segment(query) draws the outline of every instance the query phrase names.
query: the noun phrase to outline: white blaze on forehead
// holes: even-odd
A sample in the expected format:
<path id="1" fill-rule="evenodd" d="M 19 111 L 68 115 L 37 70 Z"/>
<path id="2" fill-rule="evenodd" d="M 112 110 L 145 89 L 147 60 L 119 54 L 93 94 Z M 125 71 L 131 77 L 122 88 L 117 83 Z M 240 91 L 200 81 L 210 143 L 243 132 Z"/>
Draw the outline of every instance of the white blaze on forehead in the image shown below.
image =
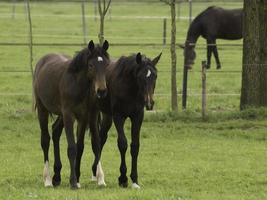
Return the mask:
<path id="1" fill-rule="evenodd" d="M 150 77 L 151 73 L 150 69 L 149 71 L 148 69 L 146 76 L 146 77 Z"/>
<path id="2" fill-rule="evenodd" d="M 99 56 L 98 58 L 98 62 L 102 62 L 103 60 L 103 58 Z"/>

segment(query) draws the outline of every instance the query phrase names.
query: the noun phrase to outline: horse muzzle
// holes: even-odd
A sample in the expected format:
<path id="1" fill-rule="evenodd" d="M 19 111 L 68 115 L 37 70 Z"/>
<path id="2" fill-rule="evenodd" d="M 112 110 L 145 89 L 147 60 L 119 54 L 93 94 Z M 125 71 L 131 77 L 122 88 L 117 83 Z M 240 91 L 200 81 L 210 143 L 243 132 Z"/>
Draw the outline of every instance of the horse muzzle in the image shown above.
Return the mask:
<path id="1" fill-rule="evenodd" d="M 99 99 L 104 98 L 107 96 L 107 89 L 97 89 L 96 94 Z"/>
<path id="2" fill-rule="evenodd" d="M 152 100 L 150 101 L 145 102 L 146 110 L 150 111 L 153 110 L 154 105 L 154 101 Z"/>

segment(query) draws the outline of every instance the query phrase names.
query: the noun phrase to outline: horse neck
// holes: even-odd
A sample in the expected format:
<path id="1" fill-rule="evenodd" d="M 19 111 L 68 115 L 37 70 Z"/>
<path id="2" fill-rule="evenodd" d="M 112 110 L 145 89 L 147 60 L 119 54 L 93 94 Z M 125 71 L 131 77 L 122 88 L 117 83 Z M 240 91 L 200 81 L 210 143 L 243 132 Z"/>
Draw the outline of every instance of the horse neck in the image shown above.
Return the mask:
<path id="1" fill-rule="evenodd" d="M 92 82 L 93 81 L 89 79 L 87 75 L 86 70 L 83 70 L 79 71 L 76 75 L 75 73 L 77 84 L 80 87 L 81 91 L 87 91 L 91 86 Z"/>
<path id="2" fill-rule="evenodd" d="M 196 20 L 194 20 L 191 24 L 188 30 L 187 35 L 186 42 L 189 43 L 195 44 L 200 36 L 201 34 L 201 24 Z"/>

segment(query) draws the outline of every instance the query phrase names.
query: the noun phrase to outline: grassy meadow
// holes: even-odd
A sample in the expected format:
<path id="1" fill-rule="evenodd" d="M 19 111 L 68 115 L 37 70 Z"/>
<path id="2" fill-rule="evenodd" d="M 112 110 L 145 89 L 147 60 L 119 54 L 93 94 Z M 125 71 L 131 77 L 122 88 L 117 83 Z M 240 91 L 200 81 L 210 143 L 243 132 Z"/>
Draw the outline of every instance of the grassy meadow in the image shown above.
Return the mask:
<path id="1" fill-rule="evenodd" d="M 119 172 L 120 157 L 116 142 L 116 132 L 112 126 L 102 157 L 103 168 L 105 173 L 107 188 L 99 188 L 90 181 L 93 156 L 88 136 L 86 140 L 84 156 L 82 162 L 81 189 L 77 191 L 70 190 L 68 182 L 69 170 L 66 149 L 66 138 L 64 134 L 61 140 L 62 168 L 62 185 L 57 188 L 44 188 L 42 180 L 43 156 L 40 144 L 40 132 L 36 114 L 31 112 L 31 76 L 29 64 L 29 50 L 27 46 L 19 46 L 3 45 L 0 49 L 0 199 L 141 199 L 200 200 L 228 199 L 236 200 L 243 199 L 267 199 L 267 165 L 266 158 L 267 144 L 267 109 L 239 111 L 241 79 L 242 47 L 223 46 L 219 47 L 219 53 L 223 68 L 217 72 L 214 59 L 211 68 L 207 74 L 207 97 L 208 117 L 204 122 L 201 118 L 201 78 L 200 69 L 201 61 L 206 59 L 205 41 L 200 38 L 197 47 L 197 58 L 195 68 L 189 72 L 189 94 L 187 111 L 181 111 L 181 100 L 183 51 L 177 48 L 177 79 L 179 112 L 175 114 L 170 112 L 170 60 L 169 45 L 162 46 L 162 36 L 163 18 L 170 16 L 169 7 L 162 3 L 119 2 L 113 1 L 111 11 L 107 16 L 105 24 L 105 35 L 111 45 L 109 51 L 112 58 L 137 52 L 145 53 L 148 57 L 154 57 L 162 51 L 163 55 L 158 65 L 158 78 L 155 96 L 155 112 L 146 112 L 141 134 L 141 144 L 139 162 L 139 179 L 142 190 L 120 189 L 117 183 Z M 32 2 L 31 7 L 33 30 L 33 43 L 83 43 L 81 8 L 80 3 L 56 3 Z M 0 43 L 28 43 L 28 24 L 23 3 L 18 3 L 15 8 L 15 15 L 12 14 L 13 3 L 0 2 Z M 42 55 L 52 52 L 60 52 L 72 55 L 82 47 L 75 46 L 34 46 L 34 65 Z M 99 22 L 94 16 L 94 4 L 86 4 L 88 38 L 97 41 Z M 230 8 L 242 7 L 242 3 L 228 3 L 216 1 L 207 3 L 193 3 L 193 16 L 211 5 L 215 5 Z M 177 43 L 184 43 L 188 25 L 188 19 L 177 19 Z M 180 17 L 188 17 L 188 6 L 184 2 L 180 8 Z M 242 44 L 242 41 L 227 41 L 217 40 L 218 44 Z M 50 169 L 53 170 L 53 149 L 51 140 L 50 147 Z M 167 20 L 167 41 L 170 42 L 170 20 Z M 128 150 L 127 155 L 128 175 L 130 171 L 130 154 Z M 140 44 L 140 46 L 117 46 L 124 43 Z M 128 122 L 125 127 L 129 139 L 130 126 Z M 158 45 L 144 47 L 144 43 L 154 43 Z"/>

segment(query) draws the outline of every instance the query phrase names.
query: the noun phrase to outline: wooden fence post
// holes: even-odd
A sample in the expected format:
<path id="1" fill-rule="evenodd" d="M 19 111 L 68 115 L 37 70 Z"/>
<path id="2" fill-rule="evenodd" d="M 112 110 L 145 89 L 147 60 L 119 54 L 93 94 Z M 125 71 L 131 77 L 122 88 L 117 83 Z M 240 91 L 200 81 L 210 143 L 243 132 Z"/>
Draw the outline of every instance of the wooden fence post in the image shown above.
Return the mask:
<path id="1" fill-rule="evenodd" d="M 166 32 L 167 24 L 167 20 L 165 17 L 163 20 L 163 44 L 165 47 L 166 43 Z"/>
<path id="2" fill-rule="evenodd" d="M 97 18 L 97 0 L 94 0 L 94 19 L 96 22 Z"/>
<path id="3" fill-rule="evenodd" d="M 29 0 L 25 0 L 27 13 L 28 20 L 29 26 L 29 43 L 30 59 L 29 61 L 30 67 L 32 78 L 32 84 L 33 82 L 33 77 L 34 75 L 32 63 L 33 61 L 33 47 L 32 42 L 33 44 L 32 33 L 32 27 L 31 14 Z M 32 111 L 34 111 L 34 107 L 35 101 L 34 103 L 34 98 L 33 83 L 32 85 Z"/>
<path id="4" fill-rule="evenodd" d="M 192 0 L 188 0 L 189 2 L 189 26 L 191 24 L 192 20 Z"/>
<path id="5" fill-rule="evenodd" d="M 177 19 L 180 20 L 181 14 L 181 8 L 182 2 L 179 0 L 178 2 L 177 15 Z"/>
<path id="6" fill-rule="evenodd" d="M 183 71 L 183 83 L 182 98 L 182 106 L 183 110 L 185 110 L 187 105 L 187 88 L 188 72 L 188 68 L 185 64 L 184 66 Z"/>
<path id="7" fill-rule="evenodd" d="M 16 0 L 13 0 L 12 11 L 12 19 L 15 19 L 16 3 Z"/>
<path id="8" fill-rule="evenodd" d="M 83 35 L 84 43 L 86 46 L 87 42 L 87 30 L 86 26 L 85 11 L 85 0 L 84 0 L 81 2 L 82 14 L 82 19 L 83 31 Z"/>
<path id="9" fill-rule="evenodd" d="M 206 99 L 207 101 L 206 96 L 206 70 L 207 66 L 206 61 L 202 61 L 202 119 L 204 120 L 206 117 Z"/>

